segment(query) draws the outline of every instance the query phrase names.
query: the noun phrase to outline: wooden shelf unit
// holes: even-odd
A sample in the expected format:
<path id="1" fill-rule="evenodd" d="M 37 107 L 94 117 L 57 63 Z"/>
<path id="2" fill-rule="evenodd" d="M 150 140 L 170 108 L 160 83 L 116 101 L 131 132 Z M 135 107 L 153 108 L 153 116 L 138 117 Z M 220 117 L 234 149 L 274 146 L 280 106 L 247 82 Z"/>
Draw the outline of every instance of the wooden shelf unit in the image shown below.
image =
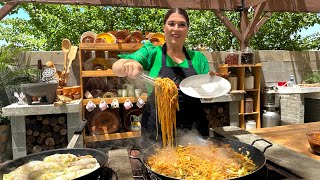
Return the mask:
<path id="1" fill-rule="evenodd" d="M 245 94 L 249 94 L 252 96 L 253 102 L 253 112 L 249 113 L 245 113 L 245 99 L 243 99 L 238 103 L 240 103 L 239 110 L 239 126 L 244 129 L 245 129 L 245 123 L 246 119 L 255 120 L 256 124 L 256 128 L 261 128 L 260 111 L 260 83 L 262 67 L 261 63 L 256 63 L 258 64 L 250 65 L 237 65 L 229 66 L 226 64 L 220 65 L 219 69 L 220 73 L 228 73 L 232 69 L 235 74 L 238 78 L 238 85 L 237 90 L 240 90 L 245 91 Z M 250 68 L 253 76 L 254 76 L 254 88 L 252 89 L 245 89 L 245 70 L 246 68 Z"/>
<path id="2" fill-rule="evenodd" d="M 85 60 L 88 60 L 84 56 L 85 52 L 89 51 L 93 51 L 97 53 L 98 52 L 102 52 L 106 51 L 111 52 L 133 52 L 141 48 L 144 44 L 138 43 L 108 44 L 100 43 L 79 43 L 80 75 L 80 84 L 82 89 L 81 94 L 82 99 L 83 117 L 85 117 L 85 107 L 90 100 L 97 105 L 99 104 L 101 100 L 105 100 L 110 105 L 113 99 L 118 99 L 119 103 L 124 103 L 127 98 L 133 103 L 137 102 L 138 97 L 125 97 L 103 98 L 98 98 L 86 99 L 84 96 L 84 86 L 83 81 L 84 78 L 99 77 L 115 77 L 111 69 L 103 70 L 91 70 L 87 71 L 83 68 Z M 99 135 L 86 135 L 84 132 L 84 144 L 86 143 L 93 142 L 119 139 L 140 137 L 141 131 L 135 132 L 124 132 L 107 134 Z M 147 96 L 140 96 L 146 103 L 147 99 Z"/>

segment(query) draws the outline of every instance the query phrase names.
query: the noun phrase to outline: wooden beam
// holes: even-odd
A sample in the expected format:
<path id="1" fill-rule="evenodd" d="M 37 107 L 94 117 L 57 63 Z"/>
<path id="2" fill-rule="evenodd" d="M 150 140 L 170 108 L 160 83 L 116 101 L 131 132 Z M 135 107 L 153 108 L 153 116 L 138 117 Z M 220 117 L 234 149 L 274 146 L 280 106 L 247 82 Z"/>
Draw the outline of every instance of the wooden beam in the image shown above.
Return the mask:
<path id="1" fill-rule="evenodd" d="M 262 19 L 261 17 L 261 19 L 257 24 L 254 30 L 254 34 L 257 34 L 255 33 L 259 31 L 258 30 L 263 26 L 263 23 L 264 25 L 266 21 L 271 17 L 272 13 L 271 12 L 267 12 L 263 17 Z"/>
<path id="2" fill-rule="evenodd" d="M 320 11 L 320 1 L 318 0 L 246 0 L 245 7 L 247 7 L 247 8 L 251 6 L 253 7 L 263 2 L 267 2 L 266 6 L 264 9 L 264 11 L 275 12 L 310 12 L 319 13 Z"/>
<path id="3" fill-rule="evenodd" d="M 223 15 L 221 11 L 217 10 L 213 10 L 213 11 L 218 18 L 232 33 L 239 41 L 242 41 L 243 37 L 241 33 L 239 31 L 226 16 Z"/>
<path id="4" fill-rule="evenodd" d="M 240 41 L 240 50 L 243 50 L 246 46 L 247 48 L 249 44 L 249 40 L 245 40 L 244 36 L 243 36 L 246 30 L 248 29 L 249 25 L 249 16 L 247 11 L 242 11 L 240 14 L 240 25 L 239 25 L 242 35 L 242 39 L 238 40 Z"/>
<path id="5" fill-rule="evenodd" d="M 9 1 L 11 2 L 7 2 L 0 10 L 0 20 L 1 20 L 10 12 L 19 5 L 19 2 L 13 1 Z"/>
<path id="6" fill-rule="evenodd" d="M 250 38 L 248 37 L 252 37 L 252 36 L 254 32 L 254 28 L 255 28 L 257 23 L 259 22 L 261 14 L 263 13 L 263 10 L 266 4 L 266 2 L 264 2 L 258 5 L 254 8 L 254 15 L 250 22 L 248 27 L 243 34 L 244 38 L 244 41 L 249 41 Z"/>
<path id="7" fill-rule="evenodd" d="M 237 9 L 237 7 L 241 5 L 241 0 L 213 0 L 215 1 L 209 0 L 15 0 L 21 3 L 32 3 L 55 4 L 61 4 L 80 5 L 84 5 L 107 6 L 114 6 L 131 7 L 154 8 L 163 8 L 165 9 L 178 7 L 188 9 L 210 10 L 214 9 L 218 9 L 218 10 L 222 9 L 228 11 L 232 11 Z"/>

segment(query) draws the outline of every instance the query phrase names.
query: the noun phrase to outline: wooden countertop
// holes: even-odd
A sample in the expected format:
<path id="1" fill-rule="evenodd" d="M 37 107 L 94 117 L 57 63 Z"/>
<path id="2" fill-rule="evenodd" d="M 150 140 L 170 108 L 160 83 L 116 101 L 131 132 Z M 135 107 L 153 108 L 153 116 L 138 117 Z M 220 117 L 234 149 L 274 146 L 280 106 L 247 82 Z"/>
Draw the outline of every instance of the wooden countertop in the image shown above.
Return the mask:
<path id="1" fill-rule="evenodd" d="M 306 132 L 310 130 L 320 130 L 320 122 L 312 122 L 310 123 L 299 124 L 291 125 L 280 126 L 265 128 L 263 128 L 251 130 L 249 132 L 256 134 L 272 142 L 286 147 L 297 152 L 304 154 L 314 159 L 320 160 L 320 155 L 316 155 L 311 149 L 306 136 Z"/>

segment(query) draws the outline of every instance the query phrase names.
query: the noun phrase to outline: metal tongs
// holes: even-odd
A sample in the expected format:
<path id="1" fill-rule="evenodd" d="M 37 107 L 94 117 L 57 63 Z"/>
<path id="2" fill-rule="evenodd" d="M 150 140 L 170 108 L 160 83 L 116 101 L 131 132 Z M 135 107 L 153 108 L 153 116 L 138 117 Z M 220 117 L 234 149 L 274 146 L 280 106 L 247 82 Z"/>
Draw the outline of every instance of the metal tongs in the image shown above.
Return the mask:
<path id="1" fill-rule="evenodd" d="M 149 76 L 144 74 L 140 74 L 139 76 L 145 80 L 143 81 L 145 81 L 150 84 L 154 85 L 155 81 L 155 79 Z"/>

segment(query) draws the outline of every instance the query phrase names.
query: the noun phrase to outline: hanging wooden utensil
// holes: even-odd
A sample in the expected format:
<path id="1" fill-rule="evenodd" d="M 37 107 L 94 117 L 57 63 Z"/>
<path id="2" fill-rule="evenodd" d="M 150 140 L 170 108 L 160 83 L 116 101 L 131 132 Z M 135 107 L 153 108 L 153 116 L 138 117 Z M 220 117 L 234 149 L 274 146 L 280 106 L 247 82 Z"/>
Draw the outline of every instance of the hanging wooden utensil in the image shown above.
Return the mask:
<path id="1" fill-rule="evenodd" d="M 64 56 L 64 69 L 62 73 L 62 80 L 64 81 L 65 78 L 64 77 L 66 73 L 67 65 L 67 56 L 71 48 L 71 43 L 69 39 L 63 39 L 62 42 L 62 49 Z"/>
<path id="2" fill-rule="evenodd" d="M 75 59 L 77 54 L 78 48 L 77 46 L 71 46 L 70 50 L 68 54 L 68 64 L 66 69 L 66 73 L 64 77 L 64 82 L 66 86 L 68 78 L 69 77 L 70 69 L 70 68 L 72 65 L 73 60 Z"/>

